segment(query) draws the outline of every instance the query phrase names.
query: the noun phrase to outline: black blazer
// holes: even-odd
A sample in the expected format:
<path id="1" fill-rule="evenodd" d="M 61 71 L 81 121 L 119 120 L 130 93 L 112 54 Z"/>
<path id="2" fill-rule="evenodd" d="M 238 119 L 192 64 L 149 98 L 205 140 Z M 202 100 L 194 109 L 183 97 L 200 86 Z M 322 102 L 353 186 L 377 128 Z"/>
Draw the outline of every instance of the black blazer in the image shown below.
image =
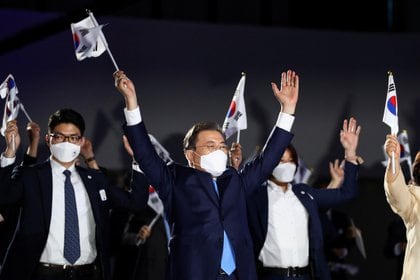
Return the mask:
<path id="1" fill-rule="evenodd" d="M 0 273 L 0 280 L 18 280 L 30 279 L 38 264 L 47 240 L 51 218 L 52 196 L 52 174 L 50 160 L 43 163 L 31 166 L 8 166 L 0 169 L 0 204 L 13 205 L 21 207 L 21 217 L 13 240 Z M 96 227 L 97 260 L 102 269 L 103 279 L 110 280 L 109 211 L 113 207 L 140 210 L 147 206 L 148 192 L 148 187 L 139 185 L 136 171 L 133 176 L 133 192 L 129 193 L 110 185 L 105 175 L 99 171 L 80 167 L 76 168 L 86 188 L 91 205 Z M 102 201 L 99 193 L 100 189 L 106 192 L 107 200 Z"/>

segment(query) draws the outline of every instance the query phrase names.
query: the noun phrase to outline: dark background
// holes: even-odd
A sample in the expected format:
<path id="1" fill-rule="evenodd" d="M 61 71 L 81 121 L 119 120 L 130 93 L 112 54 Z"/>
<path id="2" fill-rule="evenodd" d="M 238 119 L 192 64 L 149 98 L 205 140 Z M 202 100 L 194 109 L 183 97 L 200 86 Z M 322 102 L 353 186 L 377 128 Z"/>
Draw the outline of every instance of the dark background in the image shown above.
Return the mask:
<path id="1" fill-rule="evenodd" d="M 104 33 L 117 62 L 136 84 L 143 117 L 150 131 L 168 149 L 175 160 L 185 163 L 181 150 L 181 141 L 187 129 L 194 123 L 201 120 L 212 120 L 222 123 L 241 73 L 246 72 L 245 100 L 248 118 L 248 129 L 240 133 L 245 155 L 251 155 L 257 146 L 262 146 L 276 119 L 279 107 L 271 92 L 270 81 L 279 81 L 280 72 L 292 68 L 300 74 L 301 82 L 300 98 L 293 130 L 295 134 L 294 143 L 301 157 L 314 172 L 313 180 L 328 173 L 327 162 L 343 156 L 338 135 L 343 118 L 355 116 L 362 126 L 359 153 L 366 160 L 360 171 L 361 193 L 354 203 L 341 207 L 351 215 L 364 234 L 368 259 L 363 261 L 357 251 L 351 252 L 352 260 L 362 266 L 358 279 L 391 279 L 395 269 L 393 261 L 385 258 L 383 252 L 387 225 L 394 217 L 386 201 L 383 189 L 382 145 L 389 129 L 382 121 L 387 85 L 387 70 L 393 70 L 398 95 L 400 130 L 407 129 L 412 152 L 419 150 L 420 126 L 416 115 L 420 102 L 419 88 L 420 4 L 415 1 L 280 1 L 271 0 L 217 1 L 186 0 L 182 1 L 121 1 L 107 5 L 97 1 L 1 1 L 0 8 L 0 81 L 12 72 L 20 91 L 19 96 L 33 120 L 39 122 L 45 134 L 48 116 L 60 107 L 75 108 L 85 116 L 87 125 L 86 136 L 93 141 L 97 158 L 102 165 L 112 169 L 128 168 L 130 161 L 121 146 L 122 98 L 113 87 L 112 75 L 114 68 L 107 54 L 79 62 L 75 58 L 69 23 L 84 19 L 86 7 L 91 9 L 100 23 L 109 23 L 104 28 Z M 25 117 L 21 113 L 18 119 L 24 136 Z M 48 151 L 42 144 L 41 158 L 48 157 Z M 0 141 L 0 149 L 4 149 L 4 142 Z M 28 140 L 24 137 L 24 147 Z"/>

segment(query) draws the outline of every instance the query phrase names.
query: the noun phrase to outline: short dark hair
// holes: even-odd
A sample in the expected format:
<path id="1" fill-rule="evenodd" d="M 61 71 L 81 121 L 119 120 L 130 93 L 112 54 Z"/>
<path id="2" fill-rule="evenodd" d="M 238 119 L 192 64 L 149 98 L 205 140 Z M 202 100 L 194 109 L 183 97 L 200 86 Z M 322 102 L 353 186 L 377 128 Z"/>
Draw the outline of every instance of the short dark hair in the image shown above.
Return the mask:
<path id="1" fill-rule="evenodd" d="M 225 140 L 225 136 L 220 126 L 216 123 L 214 122 L 204 121 L 196 124 L 192 127 L 189 129 L 184 138 L 183 143 L 184 151 L 192 149 L 194 149 L 197 141 L 198 134 L 202 131 L 209 130 L 218 131 L 223 137 Z"/>
<path id="2" fill-rule="evenodd" d="M 83 118 L 82 115 L 75 111 L 71 109 L 64 108 L 57 111 L 51 115 L 50 116 L 48 122 L 48 126 L 49 132 L 53 132 L 54 128 L 58 125 L 64 123 L 70 123 L 78 127 L 82 136 L 84 133 L 85 127 L 85 123 Z"/>

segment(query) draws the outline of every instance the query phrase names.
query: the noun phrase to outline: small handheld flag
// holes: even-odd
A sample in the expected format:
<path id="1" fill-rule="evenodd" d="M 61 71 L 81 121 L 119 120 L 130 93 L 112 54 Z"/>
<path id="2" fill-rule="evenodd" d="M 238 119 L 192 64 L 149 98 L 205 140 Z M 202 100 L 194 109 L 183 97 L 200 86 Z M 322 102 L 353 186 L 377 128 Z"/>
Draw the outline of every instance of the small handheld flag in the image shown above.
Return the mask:
<path id="1" fill-rule="evenodd" d="M 247 129 L 247 119 L 245 106 L 244 95 L 244 90 L 246 77 L 245 73 L 242 73 L 242 76 L 238 84 L 233 97 L 226 116 L 223 125 L 223 131 L 225 134 L 227 140 L 230 137 L 235 133 L 237 133 L 237 142 L 239 143 L 240 134 L 240 130 Z"/>
<path id="2" fill-rule="evenodd" d="M 395 85 L 392 72 L 390 70 L 388 73 L 388 86 L 386 99 L 383 117 L 383 122 L 388 125 L 391 129 L 391 134 L 397 135 L 399 129 L 398 122 L 398 105 Z M 395 155 L 393 154 L 391 159 L 392 169 L 393 174 L 395 174 Z"/>
<path id="3" fill-rule="evenodd" d="M 106 49 L 104 43 L 100 40 L 99 35 L 102 31 L 102 25 L 97 27 L 89 16 L 84 19 L 76 23 L 71 23 L 71 30 L 72 30 L 75 53 L 77 60 L 81 61 L 89 57 L 97 57 L 101 55 Z"/>
<path id="4" fill-rule="evenodd" d="M 397 135 L 399 129 L 398 122 L 398 107 L 396 89 L 392 72 L 389 71 L 388 74 L 389 74 L 388 79 L 388 86 L 386 99 L 383 117 L 383 122 L 388 125 L 391 129 L 391 134 L 396 135 Z"/>
<path id="5" fill-rule="evenodd" d="M 162 202 L 154 188 L 151 186 L 149 186 L 149 191 L 148 206 L 153 209 L 156 213 L 157 214 L 163 214 L 164 210 L 164 207 Z"/>
<path id="6" fill-rule="evenodd" d="M 149 191 L 148 206 L 154 210 L 156 214 L 153 219 L 148 225 L 149 229 L 151 230 L 159 218 L 159 217 L 164 215 L 164 207 L 162 202 L 154 188 L 150 184 L 149 189 Z M 146 240 L 139 239 L 136 245 L 139 246 L 139 245 L 144 243 L 145 241 Z"/>
<path id="7" fill-rule="evenodd" d="M 1 133 L 4 137 L 5 134 L 7 123 L 8 122 L 17 118 L 19 111 L 19 100 L 17 96 L 18 90 L 13 75 L 9 74 L 5 80 L 0 86 L 0 94 L 1 98 L 6 100 L 4 108 L 4 112 L 2 122 Z"/>
<path id="8" fill-rule="evenodd" d="M 102 27 L 105 25 L 98 25 L 97 21 L 92 12 L 88 11 L 88 16 L 84 19 L 76 23 L 72 23 L 71 26 L 76 57 L 80 61 L 86 58 L 91 57 L 96 57 L 100 56 L 103 52 L 107 51 L 117 71 L 119 70 L 115 60 L 108 46 L 108 44 L 102 31 Z"/>

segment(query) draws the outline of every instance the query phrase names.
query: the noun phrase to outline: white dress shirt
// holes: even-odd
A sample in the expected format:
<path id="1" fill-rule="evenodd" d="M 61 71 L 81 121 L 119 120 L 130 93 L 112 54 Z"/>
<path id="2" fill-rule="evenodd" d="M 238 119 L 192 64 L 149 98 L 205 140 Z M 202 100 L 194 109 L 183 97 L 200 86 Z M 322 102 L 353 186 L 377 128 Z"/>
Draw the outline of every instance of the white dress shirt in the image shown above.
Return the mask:
<path id="1" fill-rule="evenodd" d="M 51 165 L 53 182 L 52 193 L 52 204 L 51 219 L 48 237 L 46 245 L 41 255 L 40 262 L 64 265 L 65 264 L 71 264 L 63 257 L 64 245 L 65 217 L 65 207 L 64 188 L 65 176 L 62 172 L 66 169 L 61 165 L 51 158 Z M 71 172 L 71 181 L 74 187 L 79 225 L 80 246 L 81 252 L 80 258 L 76 261 L 74 265 L 90 264 L 95 261 L 97 254 L 95 239 L 95 222 L 89 198 L 84 185 L 74 165 L 67 169 Z"/>
<path id="2" fill-rule="evenodd" d="M 309 263 L 309 245 L 308 222 L 308 213 L 292 190 L 292 186 L 290 183 L 286 192 L 280 187 L 269 180 L 267 189 L 268 195 L 268 227 L 265 242 L 259 256 L 259 259 L 265 267 L 280 267 L 285 268 L 290 267 L 306 267 Z"/>

